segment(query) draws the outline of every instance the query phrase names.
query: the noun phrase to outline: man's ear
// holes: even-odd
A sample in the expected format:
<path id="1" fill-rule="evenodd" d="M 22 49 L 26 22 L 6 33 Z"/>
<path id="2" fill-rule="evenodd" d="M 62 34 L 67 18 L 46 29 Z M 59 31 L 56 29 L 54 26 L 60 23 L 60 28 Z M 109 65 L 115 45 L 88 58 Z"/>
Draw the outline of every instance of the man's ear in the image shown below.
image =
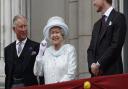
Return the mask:
<path id="1" fill-rule="evenodd" d="M 13 25 L 13 30 L 15 33 L 15 27 Z"/>

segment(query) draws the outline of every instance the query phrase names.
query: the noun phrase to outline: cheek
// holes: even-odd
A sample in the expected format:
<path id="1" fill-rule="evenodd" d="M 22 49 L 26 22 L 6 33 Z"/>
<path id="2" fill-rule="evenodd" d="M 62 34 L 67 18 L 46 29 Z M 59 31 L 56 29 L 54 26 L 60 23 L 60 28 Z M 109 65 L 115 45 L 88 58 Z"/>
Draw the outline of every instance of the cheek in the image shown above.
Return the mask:
<path id="1" fill-rule="evenodd" d="M 49 34 L 49 38 L 52 39 L 53 37 L 52 33 L 50 36 Z"/>
<path id="2" fill-rule="evenodd" d="M 29 32 L 26 30 L 23 32 L 26 34 Z"/>
<path id="3" fill-rule="evenodd" d="M 98 5 L 100 8 L 103 4 L 103 1 L 101 0 L 98 1 Z"/>
<path id="4" fill-rule="evenodd" d="M 94 3 L 94 4 L 98 9 L 102 4 L 102 0 L 95 0 Z"/>
<path id="5" fill-rule="evenodd" d="M 18 35 L 20 35 L 21 32 L 18 30 L 17 30 L 14 32 Z"/>
<path id="6" fill-rule="evenodd" d="M 64 39 L 62 38 L 64 37 L 60 34 L 58 34 L 59 41 L 60 40 Z"/>

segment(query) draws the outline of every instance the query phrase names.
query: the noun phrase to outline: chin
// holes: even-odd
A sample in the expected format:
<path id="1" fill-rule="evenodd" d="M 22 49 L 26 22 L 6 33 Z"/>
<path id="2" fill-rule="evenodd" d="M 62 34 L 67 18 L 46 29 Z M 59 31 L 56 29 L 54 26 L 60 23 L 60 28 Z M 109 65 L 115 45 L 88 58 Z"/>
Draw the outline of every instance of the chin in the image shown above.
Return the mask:
<path id="1" fill-rule="evenodd" d="M 27 38 L 25 37 L 21 39 L 25 40 Z"/>
<path id="2" fill-rule="evenodd" d="M 53 43 L 53 45 L 58 45 L 60 43 Z"/>
<path id="3" fill-rule="evenodd" d="M 101 12 L 98 8 L 97 11 L 98 13 Z"/>
<path id="4" fill-rule="evenodd" d="M 100 7 L 98 7 L 96 11 L 98 12 L 102 12 L 102 8 Z"/>
<path id="5" fill-rule="evenodd" d="M 28 37 L 26 35 L 22 35 L 21 37 L 20 35 L 20 38 L 25 39 Z"/>
<path id="6" fill-rule="evenodd" d="M 101 7 L 97 5 L 95 5 L 96 12 L 101 12 Z"/>
<path id="7" fill-rule="evenodd" d="M 52 41 L 53 46 L 54 45 L 57 45 L 59 43 L 57 42 L 53 41 L 55 42 Z"/>
<path id="8" fill-rule="evenodd" d="M 28 37 L 22 37 L 21 39 L 22 41 L 26 39 Z"/>

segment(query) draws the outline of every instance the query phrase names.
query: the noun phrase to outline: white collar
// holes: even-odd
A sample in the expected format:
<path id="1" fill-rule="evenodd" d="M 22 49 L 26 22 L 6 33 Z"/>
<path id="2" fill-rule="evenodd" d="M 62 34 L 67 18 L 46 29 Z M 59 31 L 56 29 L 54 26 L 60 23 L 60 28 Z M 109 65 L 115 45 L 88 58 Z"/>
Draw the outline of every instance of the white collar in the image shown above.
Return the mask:
<path id="1" fill-rule="evenodd" d="M 27 38 L 21 42 L 23 43 L 24 44 L 25 44 L 27 40 Z M 17 38 L 16 43 L 17 44 L 20 42 Z"/>
<path id="2" fill-rule="evenodd" d="M 60 49 L 56 51 L 53 46 L 49 47 L 48 50 L 53 56 L 58 57 L 64 53 L 65 53 L 65 49 L 67 48 L 67 44 L 63 44 L 65 45 L 62 45 Z"/>
<path id="3" fill-rule="evenodd" d="M 110 14 L 114 8 L 112 6 L 103 14 L 108 17 L 109 17 Z"/>

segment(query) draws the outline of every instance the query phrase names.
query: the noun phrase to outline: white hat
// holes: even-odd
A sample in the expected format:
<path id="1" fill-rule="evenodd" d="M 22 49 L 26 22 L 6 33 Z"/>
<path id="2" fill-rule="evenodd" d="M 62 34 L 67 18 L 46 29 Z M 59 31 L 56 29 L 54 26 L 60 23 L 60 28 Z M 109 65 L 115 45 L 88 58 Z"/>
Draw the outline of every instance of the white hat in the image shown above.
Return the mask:
<path id="1" fill-rule="evenodd" d="M 44 28 L 43 33 L 45 38 L 48 39 L 49 39 L 49 33 L 51 28 L 55 26 L 57 26 L 61 28 L 62 28 L 62 29 L 64 33 L 64 38 L 68 37 L 69 33 L 68 26 L 65 24 L 64 19 L 58 16 L 53 16 L 55 17 L 51 17 L 48 21 L 47 24 Z"/>

